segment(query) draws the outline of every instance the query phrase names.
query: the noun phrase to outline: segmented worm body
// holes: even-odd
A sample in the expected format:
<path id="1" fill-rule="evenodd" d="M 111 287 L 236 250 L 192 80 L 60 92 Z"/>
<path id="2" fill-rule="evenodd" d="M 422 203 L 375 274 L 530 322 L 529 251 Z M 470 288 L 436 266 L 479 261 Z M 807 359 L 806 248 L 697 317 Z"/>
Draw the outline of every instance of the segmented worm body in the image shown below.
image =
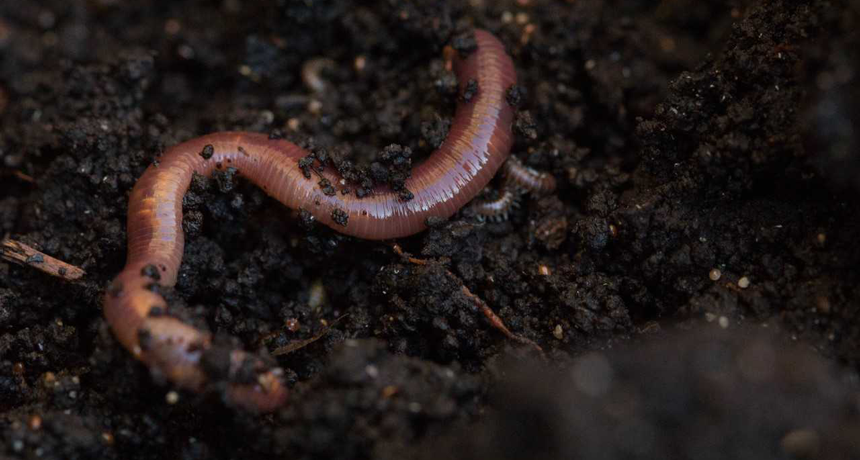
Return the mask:
<path id="1" fill-rule="evenodd" d="M 281 370 L 264 359 L 240 350 L 224 349 L 214 344 L 210 333 L 196 329 L 169 315 L 168 305 L 158 291 L 159 286 L 174 286 L 183 254 L 182 201 L 195 172 L 209 177 L 214 171 L 230 167 L 288 207 L 309 211 L 319 222 L 347 235 L 376 240 L 403 237 L 425 230 L 428 217 L 448 218 L 467 203 L 487 184 L 508 157 L 513 140 L 511 129 L 514 111 L 506 102 L 506 92 L 516 81 L 514 66 L 502 43 L 488 32 L 475 30 L 477 50 L 453 63 L 462 90 L 477 83 L 477 93 L 459 102 L 449 134 L 441 147 L 414 169 L 405 186 L 415 197 L 406 202 L 384 184 L 376 187 L 369 196 L 359 198 L 354 194 L 326 194 L 316 181 L 307 179 L 297 163 L 308 153 L 292 143 L 253 133 L 225 132 L 199 137 L 168 149 L 157 163 L 149 167 L 133 188 L 129 202 L 127 265 L 114 281 L 105 298 L 105 315 L 119 341 L 152 370 L 185 389 L 200 390 L 214 382 L 226 382 L 226 397 L 232 404 L 259 411 L 272 411 L 284 402 L 288 393 L 281 379 Z M 329 167 L 321 174 L 333 184 L 342 184 L 341 177 Z"/>
<path id="2" fill-rule="evenodd" d="M 508 219 L 510 213 L 515 209 L 519 208 L 520 204 L 521 195 L 516 189 L 509 187 L 503 187 L 498 193 L 497 198 L 479 201 L 472 205 L 472 210 L 481 222 L 487 221 L 496 222 L 502 222 Z"/>
<path id="3" fill-rule="evenodd" d="M 510 156 L 502 168 L 503 181 L 499 196 L 493 200 L 481 201 L 473 205 L 472 209 L 479 218 L 499 222 L 507 219 L 511 211 L 519 206 L 521 195 L 527 193 L 538 195 L 544 195 L 554 192 L 556 185 L 555 178 L 551 175 L 536 170 L 524 164 L 514 156 Z"/>
<path id="4" fill-rule="evenodd" d="M 540 172 L 530 167 L 525 165 L 516 156 L 510 156 L 503 169 L 504 181 L 505 186 L 517 189 L 521 192 L 542 195 L 552 193 L 555 189 L 556 185 L 555 178 L 551 175 L 544 172 Z"/>

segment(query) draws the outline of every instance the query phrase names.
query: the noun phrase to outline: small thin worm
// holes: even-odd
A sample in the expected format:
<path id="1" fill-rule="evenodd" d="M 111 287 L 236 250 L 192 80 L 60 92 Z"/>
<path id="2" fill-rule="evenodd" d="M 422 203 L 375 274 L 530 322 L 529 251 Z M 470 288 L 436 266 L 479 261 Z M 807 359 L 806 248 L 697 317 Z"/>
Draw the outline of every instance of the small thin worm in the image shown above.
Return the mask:
<path id="1" fill-rule="evenodd" d="M 497 199 L 478 202 L 471 207 L 478 219 L 499 222 L 507 219 L 511 211 L 519 206 L 519 201 L 522 194 L 529 193 L 536 195 L 544 195 L 554 192 L 556 185 L 555 178 L 551 175 L 536 170 L 523 164 L 516 156 L 510 156 L 502 168 L 504 179 L 500 193 Z"/>
<path id="2" fill-rule="evenodd" d="M 378 185 L 369 196 L 358 198 L 355 194 L 327 193 L 313 180 L 306 179 L 298 163 L 309 153 L 289 142 L 254 133 L 228 132 L 205 135 L 172 147 L 139 178 L 130 195 L 127 227 L 128 251 L 126 266 L 109 287 L 104 304 L 105 316 L 119 342 L 152 370 L 180 387 L 200 391 L 212 382 L 225 381 L 227 402 L 253 411 L 272 411 L 284 403 L 288 394 L 279 369 L 260 357 L 238 350 L 223 349 L 213 344 L 212 335 L 188 325 L 170 315 L 165 299 L 158 293 L 158 286 L 174 286 L 184 250 L 182 202 L 194 173 L 210 177 L 214 171 L 231 167 L 289 208 L 308 210 L 316 220 L 342 233 L 371 240 L 391 239 L 415 234 L 425 229 L 429 218 L 448 218 L 470 201 L 485 187 L 508 157 L 513 140 L 512 125 L 515 110 L 506 102 L 506 91 L 516 83 L 515 67 L 500 41 L 487 31 L 474 31 L 478 49 L 466 57 L 455 58 L 454 67 L 462 94 L 468 87 L 473 96 L 459 100 L 453 123 L 444 144 L 414 170 L 405 185 L 415 197 L 406 202 L 387 186 Z M 321 174 L 333 184 L 341 184 L 341 176 L 327 167 Z"/>

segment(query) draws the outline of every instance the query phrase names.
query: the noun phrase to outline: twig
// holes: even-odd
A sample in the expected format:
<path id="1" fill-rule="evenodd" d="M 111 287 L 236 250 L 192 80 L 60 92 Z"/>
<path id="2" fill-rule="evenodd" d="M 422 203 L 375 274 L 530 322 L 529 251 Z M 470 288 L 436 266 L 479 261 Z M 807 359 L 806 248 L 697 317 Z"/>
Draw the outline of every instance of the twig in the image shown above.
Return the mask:
<path id="1" fill-rule="evenodd" d="M 492 326 L 501 332 L 508 338 L 518 343 L 532 347 L 543 355 L 543 349 L 535 342 L 523 336 L 514 333 L 507 328 L 503 321 L 481 298 L 474 294 L 463 284 L 460 291 L 475 304 L 482 312 L 489 321 Z M 398 243 L 393 243 L 392 247 L 395 253 L 409 262 L 418 265 L 427 265 L 428 261 L 424 259 L 419 259 L 411 257 L 408 253 L 405 253 Z M 458 279 L 450 270 L 446 269 L 447 274 L 456 279 Z"/>
<path id="2" fill-rule="evenodd" d="M 80 268 L 57 259 L 41 252 L 23 243 L 9 239 L 4 239 L 0 245 L 0 258 L 15 263 L 37 269 L 45 273 L 70 281 L 78 280 L 84 276 L 86 272 Z"/>
<path id="3" fill-rule="evenodd" d="M 16 169 L 13 173 L 14 176 L 23 181 L 30 183 L 35 183 L 35 179 L 31 176 L 24 173 Z"/>
<path id="4" fill-rule="evenodd" d="M 480 298 L 474 294 L 464 285 L 461 288 L 461 292 L 477 306 L 478 306 L 491 323 L 491 325 L 500 331 L 507 337 L 515 342 L 529 346 L 543 354 L 542 348 L 532 340 L 520 335 L 516 334 L 509 330 L 500 317 L 498 317 L 492 309 Z"/>
<path id="5" fill-rule="evenodd" d="M 403 258 L 411 263 L 418 265 L 427 265 L 427 261 L 423 259 L 413 258 L 408 254 L 404 252 L 401 246 L 397 243 L 393 243 L 392 248 L 397 255 Z"/>
<path id="6" fill-rule="evenodd" d="M 12 170 L 4 169 L 0 171 L 0 175 L 10 175 L 15 177 L 20 180 L 28 183 L 35 184 L 35 179 L 31 176 L 19 170 Z"/>
<path id="7" fill-rule="evenodd" d="M 336 319 L 328 326 L 316 335 L 308 339 L 294 341 L 286 345 L 273 350 L 271 354 L 274 356 L 278 356 L 288 354 L 305 347 L 315 342 L 329 333 L 338 322 L 347 315 L 342 315 Z"/>

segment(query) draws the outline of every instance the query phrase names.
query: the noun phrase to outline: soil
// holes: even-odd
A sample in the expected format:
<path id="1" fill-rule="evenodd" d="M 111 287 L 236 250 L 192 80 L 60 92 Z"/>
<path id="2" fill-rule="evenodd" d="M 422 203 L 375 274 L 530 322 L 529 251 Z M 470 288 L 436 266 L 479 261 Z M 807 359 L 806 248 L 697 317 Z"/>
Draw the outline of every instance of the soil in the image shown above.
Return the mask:
<path id="1" fill-rule="evenodd" d="M 365 1 L 213 0 L 126 2 L 111 0 L 0 2 L 0 232 L 87 271 L 83 281 L 68 282 L 0 261 L 0 459 L 463 458 L 860 458 L 860 310 L 858 224 L 860 101 L 860 1 L 744 0 L 702 1 L 578 0 Z M 480 222 L 465 211 L 399 243 L 406 252 L 431 262 L 420 266 L 395 254 L 390 243 L 356 240 L 316 224 L 230 174 L 195 182 L 185 202 L 186 252 L 177 286 L 168 293 L 172 310 L 222 339 L 272 351 L 318 337 L 300 349 L 277 356 L 291 385 L 291 402 L 276 414 L 254 415 L 226 406 L 219 395 L 178 392 L 154 378 L 114 340 L 101 315 L 101 295 L 124 263 L 127 196 L 137 177 L 167 146 L 208 132 L 240 129 L 284 135 L 354 174 L 357 189 L 373 180 L 401 181 L 407 167 L 427 156 L 447 131 L 456 101 L 453 75 L 445 69 L 441 51 L 448 43 L 467 48 L 462 35 L 478 25 L 503 39 L 517 66 L 520 87 L 514 154 L 530 166 L 554 174 L 560 186 L 551 196 L 527 199 L 503 222 Z M 490 324 L 461 289 L 464 285 L 494 310 L 511 330 L 541 344 L 543 357 L 510 341 Z M 325 89 L 302 80 L 302 65 L 318 57 L 332 60 L 319 70 Z"/>

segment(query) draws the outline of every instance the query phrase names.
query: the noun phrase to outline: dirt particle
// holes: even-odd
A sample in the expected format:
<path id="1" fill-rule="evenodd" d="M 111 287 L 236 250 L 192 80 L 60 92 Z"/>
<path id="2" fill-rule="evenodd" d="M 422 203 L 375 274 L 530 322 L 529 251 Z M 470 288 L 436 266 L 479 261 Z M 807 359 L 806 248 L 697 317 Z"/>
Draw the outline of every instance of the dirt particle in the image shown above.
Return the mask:
<path id="1" fill-rule="evenodd" d="M 349 214 L 346 211 L 336 208 L 332 211 L 331 216 L 335 223 L 344 227 L 347 227 L 349 218 Z"/>
<path id="2" fill-rule="evenodd" d="M 385 386 L 382 390 L 381 395 L 383 399 L 388 399 L 392 397 L 398 393 L 398 387 L 393 385 L 387 385 L 389 386 Z"/>
<path id="3" fill-rule="evenodd" d="M 322 191 L 326 196 L 336 196 L 336 190 L 335 188 L 328 179 L 322 178 L 318 183 L 318 184 Z"/>
<path id="4" fill-rule="evenodd" d="M 25 262 L 28 264 L 40 264 L 44 263 L 44 256 L 41 254 L 34 254 L 26 258 Z"/>
<path id="5" fill-rule="evenodd" d="M 432 121 L 424 121 L 421 125 L 421 135 L 423 140 L 432 148 L 437 149 L 441 147 L 449 132 L 451 123 L 450 119 L 444 119 L 436 115 Z"/>
<path id="6" fill-rule="evenodd" d="M 467 103 L 471 101 L 477 94 L 479 89 L 478 86 L 478 82 L 474 79 L 470 79 L 465 86 L 461 97 L 462 101 Z"/>
<path id="7" fill-rule="evenodd" d="M 161 278 L 161 274 L 157 267 L 153 264 L 148 264 L 141 269 L 141 275 L 145 277 L 149 278 L 155 281 L 159 281 Z"/>
<path id="8" fill-rule="evenodd" d="M 430 216 L 425 219 L 425 225 L 430 228 L 436 228 L 442 226 L 447 220 L 441 217 L 437 216 Z"/>
<path id="9" fill-rule="evenodd" d="M 513 84 L 508 90 L 506 94 L 506 100 L 509 105 L 514 108 L 519 108 L 523 101 L 525 94 L 524 88 L 517 84 Z"/>
<path id="10" fill-rule="evenodd" d="M 718 281 L 721 278 L 722 274 L 720 270 L 716 268 L 710 270 L 709 275 L 710 280 L 714 281 Z"/>
<path id="11" fill-rule="evenodd" d="M 457 51 L 461 58 L 465 58 L 477 49 L 477 43 L 473 32 L 456 35 L 451 41 L 452 48 Z"/>
<path id="12" fill-rule="evenodd" d="M 746 276 L 742 276 L 738 281 L 737 284 L 741 289 L 745 289 L 749 287 L 751 283 L 750 279 Z"/>
<path id="13" fill-rule="evenodd" d="M 42 377 L 42 379 L 43 385 L 47 388 L 51 388 L 57 384 L 57 379 L 55 374 L 54 373 L 49 371 L 50 372 L 45 372 Z"/>
<path id="14" fill-rule="evenodd" d="M 367 60 L 366 56 L 362 55 L 358 55 L 354 60 L 353 66 L 356 72 L 363 72 L 367 64 Z"/>
<path id="15" fill-rule="evenodd" d="M 537 126 L 529 111 L 521 111 L 516 114 L 514 126 L 514 131 L 525 138 L 534 140 L 538 138 Z"/>
<path id="16" fill-rule="evenodd" d="M 528 23 L 529 21 L 529 17 L 527 13 L 522 12 L 518 12 L 515 16 L 515 22 L 520 25 L 524 25 Z"/>
<path id="17" fill-rule="evenodd" d="M 206 145 L 206 147 L 205 145 L 200 153 L 200 155 L 204 160 L 208 160 L 211 159 L 214 154 L 214 146 L 210 144 Z"/>
<path id="18" fill-rule="evenodd" d="M 38 415 L 33 415 L 28 419 L 28 423 L 27 424 L 30 429 L 36 431 L 34 430 L 39 430 L 42 426 L 42 418 Z"/>
<path id="19" fill-rule="evenodd" d="M 372 379 L 378 378 L 379 374 L 379 368 L 374 365 L 370 364 L 365 367 L 365 371 L 366 375 Z"/>

